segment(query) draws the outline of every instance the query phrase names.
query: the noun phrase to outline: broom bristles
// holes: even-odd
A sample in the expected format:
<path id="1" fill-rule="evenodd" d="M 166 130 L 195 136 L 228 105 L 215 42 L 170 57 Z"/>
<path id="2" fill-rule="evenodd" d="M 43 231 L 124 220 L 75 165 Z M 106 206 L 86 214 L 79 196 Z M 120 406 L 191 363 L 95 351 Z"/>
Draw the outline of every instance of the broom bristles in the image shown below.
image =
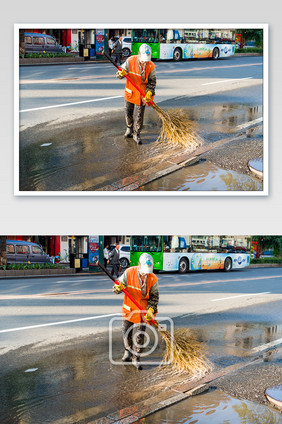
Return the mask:
<path id="1" fill-rule="evenodd" d="M 195 125 L 189 120 L 182 110 L 177 110 L 173 112 L 168 113 L 162 110 L 158 105 L 153 102 L 152 107 L 157 112 L 162 124 L 161 132 L 159 138 L 158 136 L 158 141 L 165 141 L 170 143 L 179 144 L 183 146 L 188 147 L 187 146 L 195 148 L 201 145 L 201 142 L 197 133 L 195 129 Z"/>
<path id="2" fill-rule="evenodd" d="M 196 339 L 195 335 L 189 329 L 183 328 L 176 328 L 173 335 L 168 331 L 162 330 L 160 326 L 159 329 L 162 339 L 165 344 L 165 350 L 163 363 L 171 363 L 173 367 L 179 370 L 185 371 L 192 375 L 201 376 L 212 370 L 212 363 L 206 358 L 204 345 Z"/>

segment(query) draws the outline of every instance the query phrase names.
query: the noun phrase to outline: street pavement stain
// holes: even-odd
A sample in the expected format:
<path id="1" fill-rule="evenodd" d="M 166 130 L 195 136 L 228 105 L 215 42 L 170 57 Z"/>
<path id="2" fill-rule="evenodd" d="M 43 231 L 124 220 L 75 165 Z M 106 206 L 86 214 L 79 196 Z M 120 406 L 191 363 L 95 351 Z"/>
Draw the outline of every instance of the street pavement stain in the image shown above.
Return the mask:
<path id="1" fill-rule="evenodd" d="M 156 167 L 163 162 L 168 162 L 177 156 L 191 151 L 191 149 L 156 141 L 160 131 L 160 124 L 156 112 L 146 109 L 145 124 L 142 133 L 143 145 L 137 145 L 132 139 L 124 139 L 125 125 L 124 115 L 122 111 L 97 116 L 76 122 L 41 125 L 20 132 L 20 191 L 96 191 L 123 179 Z M 256 191 L 262 188 L 261 182 L 250 176 L 242 176 L 222 169 L 217 157 L 211 159 L 212 165 L 208 161 L 174 173 L 170 179 L 166 177 L 151 187 L 147 185 L 146 190 L 240 190 Z M 238 134 L 236 127 L 259 118 L 262 113 L 262 107 L 255 105 L 227 104 L 203 104 L 199 106 L 189 107 L 185 104 L 183 108 L 191 121 L 195 122 L 199 136 L 204 145 Z M 230 159 L 227 155 L 226 165 L 228 170 L 232 162 L 238 163 L 237 156 L 241 153 L 246 164 L 242 167 L 241 163 L 232 169 L 238 173 L 246 173 L 248 160 L 259 156 L 262 149 L 261 131 L 239 130 L 239 134 L 245 134 L 246 144 L 235 151 Z M 223 146 L 220 156 L 224 158 L 230 149 Z M 49 143 L 48 149 L 43 149 L 39 146 Z"/>
<path id="2" fill-rule="evenodd" d="M 158 393 L 161 388 L 165 388 L 167 378 L 171 371 L 162 369 L 160 372 L 157 367 L 145 366 L 142 372 L 138 371 L 131 365 L 112 365 L 109 359 L 109 341 L 104 339 L 97 339 L 93 338 L 93 343 L 75 348 L 79 343 L 73 344 L 74 348 L 65 349 L 55 353 L 49 352 L 38 355 L 38 360 L 25 364 L 20 368 L 2 375 L 0 382 L 0 422 L 6 424 L 51 422 L 62 419 L 70 423 L 87 423 L 91 420 L 101 417 L 108 413 L 112 413 L 148 398 L 148 392 L 150 388 L 150 396 Z M 122 357 L 123 351 L 121 331 L 118 331 L 118 335 L 114 335 L 114 357 L 118 360 Z M 160 346 L 152 357 L 160 361 L 161 353 Z M 36 372 L 26 373 L 27 368 L 39 368 Z"/>
<path id="3" fill-rule="evenodd" d="M 19 367 L 14 370 L 8 357 L 9 370 L 5 372 L 2 365 L 0 384 L 0 410 L 1 424 L 17 424 L 49 422 L 58 421 L 84 424 L 107 415 L 116 415 L 118 411 L 126 409 L 128 414 L 136 412 L 137 405 L 141 402 L 150 400 L 155 396 L 162 396 L 164 400 L 176 395 L 172 388 L 192 380 L 183 373 L 175 374 L 170 367 L 161 367 L 145 365 L 143 371 L 138 371 L 131 365 L 114 365 L 109 360 L 109 341 L 107 332 L 105 335 L 93 335 L 93 339 L 77 339 L 64 346 L 38 348 L 38 353 L 35 347 L 20 354 Z M 223 370 L 233 364 L 251 360 L 255 355 L 250 355 L 252 349 L 264 343 L 268 343 L 281 338 L 282 326 L 248 321 L 235 322 L 217 322 L 193 326 L 198 339 L 207 345 L 209 358 L 215 366 L 215 371 Z M 143 423 L 217 423 L 221 422 L 258 423 L 280 423 L 276 414 L 258 404 L 233 398 L 224 394 L 218 390 L 183 402 L 162 412 L 145 419 Z M 121 329 L 113 331 L 113 358 L 118 361 L 123 353 Z M 263 366 L 276 368 L 281 360 L 281 352 L 275 350 L 264 354 Z M 150 356 L 150 360 L 161 361 L 163 347 L 157 344 L 157 348 Z M 234 373 L 230 373 L 231 388 L 234 388 Z M 246 380 L 245 384 L 254 378 L 254 371 L 250 370 L 251 377 Z M 36 372 L 25 373 L 26 369 L 36 369 Z M 238 380 L 243 384 L 245 379 L 239 375 Z M 249 375 L 244 367 L 243 376 Z M 256 420 L 258 416 L 264 420 Z M 219 380 L 214 381 L 219 385 Z"/>
<path id="4" fill-rule="evenodd" d="M 177 404 L 164 409 L 140 420 L 140 423 L 147 424 L 193 424 L 217 424 L 221 423 L 254 424 L 282 424 L 282 416 L 278 413 L 266 406 L 245 400 L 238 399 L 228 395 L 218 390 L 211 390 L 210 392 L 192 397 Z"/>

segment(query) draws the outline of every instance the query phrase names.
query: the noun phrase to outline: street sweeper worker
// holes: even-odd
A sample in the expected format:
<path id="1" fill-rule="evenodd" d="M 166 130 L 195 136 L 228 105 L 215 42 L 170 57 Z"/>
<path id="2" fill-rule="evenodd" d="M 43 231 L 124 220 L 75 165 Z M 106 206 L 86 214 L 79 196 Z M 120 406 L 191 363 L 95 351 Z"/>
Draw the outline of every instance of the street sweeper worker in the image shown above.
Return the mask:
<path id="1" fill-rule="evenodd" d="M 152 100 L 155 93 L 156 81 L 156 72 L 154 63 L 151 60 L 152 53 L 150 45 L 142 44 L 139 49 L 138 55 L 130 56 L 121 66 L 122 70 L 117 72 L 116 76 L 120 79 L 124 78 L 127 73 L 130 78 L 145 94 L 145 98 L 143 98 L 139 91 L 126 79 L 125 94 L 125 117 L 127 128 L 124 135 L 127 139 L 132 137 L 137 144 L 143 144 L 140 135 L 143 125 L 145 106 L 150 106 L 149 102 Z M 135 111 L 136 116 L 133 117 Z"/>
<path id="2" fill-rule="evenodd" d="M 142 369 L 140 361 L 140 356 L 143 350 L 144 340 L 146 329 L 146 322 L 149 323 L 156 314 L 159 300 L 158 279 L 153 272 L 153 267 L 154 263 L 151 254 L 144 253 L 140 256 L 138 265 L 126 269 L 122 276 L 118 278 L 119 285 L 114 283 L 113 290 L 116 294 L 120 294 L 125 287 L 128 292 L 139 304 L 143 310 L 143 315 L 135 304 L 125 294 L 122 310 L 123 319 L 122 324 L 123 339 L 125 351 L 122 360 L 124 362 L 128 362 L 132 360 L 132 364 L 138 369 Z M 133 338 L 133 331 L 134 327 L 136 332 Z"/>

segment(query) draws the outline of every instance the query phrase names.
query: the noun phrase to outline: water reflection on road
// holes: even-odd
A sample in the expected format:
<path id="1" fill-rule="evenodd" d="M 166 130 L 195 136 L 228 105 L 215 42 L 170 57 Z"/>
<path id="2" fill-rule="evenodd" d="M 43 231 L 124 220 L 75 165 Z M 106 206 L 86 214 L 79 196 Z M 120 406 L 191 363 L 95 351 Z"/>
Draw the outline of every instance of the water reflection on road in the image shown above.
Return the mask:
<path id="1" fill-rule="evenodd" d="M 152 182 L 142 187 L 141 190 L 146 191 L 186 191 L 190 190 L 197 191 L 203 190 L 214 191 L 224 191 L 228 190 L 237 191 L 257 191 L 262 190 L 262 183 L 253 177 L 233 171 L 222 169 L 215 165 L 209 162 L 203 162 L 193 166 L 185 168 Z"/>
<path id="2" fill-rule="evenodd" d="M 282 416 L 264 405 L 260 405 L 246 400 L 237 399 L 226 394 L 218 390 L 214 390 L 207 393 L 192 397 L 177 404 L 162 410 L 150 416 L 140 420 L 140 423 L 147 424 L 217 424 L 222 423 L 229 424 L 275 424 L 282 423 Z"/>

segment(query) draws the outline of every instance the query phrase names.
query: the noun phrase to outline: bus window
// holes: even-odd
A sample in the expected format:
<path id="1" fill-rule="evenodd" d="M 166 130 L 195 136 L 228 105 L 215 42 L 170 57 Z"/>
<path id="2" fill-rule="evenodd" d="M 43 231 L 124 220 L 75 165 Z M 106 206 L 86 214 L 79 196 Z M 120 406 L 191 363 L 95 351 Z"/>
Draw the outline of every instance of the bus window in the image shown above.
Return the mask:
<path id="1" fill-rule="evenodd" d="M 131 245 L 131 251 L 148 252 L 148 253 L 153 252 L 162 252 L 162 236 L 132 236 Z"/>
<path id="2" fill-rule="evenodd" d="M 132 30 L 132 38 L 133 42 L 138 43 L 158 43 L 159 41 L 159 30 L 149 29 L 134 29 L 136 30 Z"/>
<path id="3" fill-rule="evenodd" d="M 183 43 L 184 41 L 184 30 L 178 29 L 164 29 L 166 30 L 161 30 L 160 37 L 160 42 L 163 43 Z"/>

